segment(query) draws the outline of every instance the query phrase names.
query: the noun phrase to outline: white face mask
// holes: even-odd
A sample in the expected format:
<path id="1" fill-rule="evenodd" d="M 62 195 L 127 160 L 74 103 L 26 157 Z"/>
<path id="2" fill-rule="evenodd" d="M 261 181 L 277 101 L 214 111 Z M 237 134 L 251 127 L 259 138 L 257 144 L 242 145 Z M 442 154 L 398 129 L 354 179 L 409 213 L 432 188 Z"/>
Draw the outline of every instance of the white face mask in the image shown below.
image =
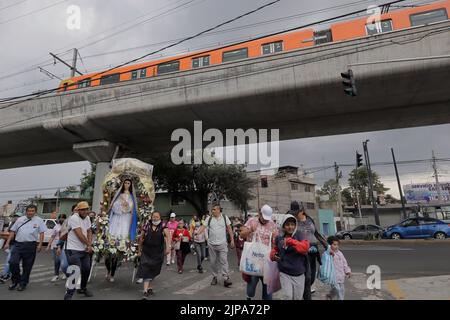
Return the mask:
<path id="1" fill-rule="evenodd" d="M 161 220 L 153 221 L 152 219 L 152 224 L 156 226 L 158 226 L 161 222 Z"/>

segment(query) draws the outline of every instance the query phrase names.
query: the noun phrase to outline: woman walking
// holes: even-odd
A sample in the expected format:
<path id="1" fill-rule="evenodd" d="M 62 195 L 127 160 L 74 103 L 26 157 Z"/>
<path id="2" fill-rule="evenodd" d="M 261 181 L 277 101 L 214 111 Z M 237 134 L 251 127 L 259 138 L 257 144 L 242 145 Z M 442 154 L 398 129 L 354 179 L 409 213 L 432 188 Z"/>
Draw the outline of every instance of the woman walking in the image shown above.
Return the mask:
<path id="1" fill-rule="evenodd" d="M 47 251 L 51 249 L 54 262 L 54 276 L 51 280 L 51 282 L 55 282 L 60 279 L 60 269 L 62 272 L 61 278 L 63 281 L 66 277 L 65 274 L 68 266 L 64 251 L 63 250 L 59 256 L 58 253 L 58 247 L 57 245 L 60 239 L 60 233 L 62 225 L 67 217 L 65 214 L 60 214 L 58 217 L 57 223 L 53 229 L 51 237 L 49 241 L 46 249 Z"/>
<path id="2" fill-rule="evenodd" d="M 177 259 L 178 272 L 179 274 L 183 273 L 183 269 L 185 258 L 190 251 L 190 242 L 191 238 L 190 234 L 188 230 L 184 228 L 184 221 L 180 220 L 178 224 L 178 229 L 173 233 L 172 240 L 175 244 L 176 255 Z"/>
<path id="3" fill-rule="evenodd" d="M 194 216 L 194 222 L 191 226 L 191 230 L 190 231 L 193 236 L 194 240 L 194 245 L 197 258 L 197 269 L 199 273 L 203 273 L 204 271 L 203 270 L 202 263 L 205 258 L 206 252 L 206 244 L 205 231 L 200 232 L 200 228 L 203 224 L 203 220 L 202 222 L 198 217 L 199 216 Z"/>
<path id="4" fill-rule="evenodd" d="M 140 262 L 138 270 L 138 278 L 142 278 L 144 283 L 143 300 L 147 300 L 153 294 L 152 281 L 160 274 L 165 255 L 169 254 L 171 249 L 171 238 L 168 230 L 161 222 L 161 214 L 155 210 L 151 217 L 151 221 L 143 227 L 139 240 L 138 255 L 140 258 Z"/>

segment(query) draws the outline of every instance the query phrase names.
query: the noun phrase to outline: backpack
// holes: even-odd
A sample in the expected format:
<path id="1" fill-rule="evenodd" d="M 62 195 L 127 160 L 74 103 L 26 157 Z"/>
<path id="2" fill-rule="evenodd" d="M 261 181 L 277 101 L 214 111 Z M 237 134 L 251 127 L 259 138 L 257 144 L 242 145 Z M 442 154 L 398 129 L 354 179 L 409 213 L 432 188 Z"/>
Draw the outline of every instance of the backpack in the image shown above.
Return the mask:
<path id="1" fill-rule="evenodd" d="M 226 217 L 227 219 L 226 215 L 222 214 L 224 221 L 225 227 L 225 231 L 227 243 L 230 243 L 231 241 L 231 239 L 228 232 L 227 228 Z M 208 226 L 208 239 L 209 237 L 209 233 L 210 227 L 212 216 L 212 214 L 209 218 L 207 228 Z"/>

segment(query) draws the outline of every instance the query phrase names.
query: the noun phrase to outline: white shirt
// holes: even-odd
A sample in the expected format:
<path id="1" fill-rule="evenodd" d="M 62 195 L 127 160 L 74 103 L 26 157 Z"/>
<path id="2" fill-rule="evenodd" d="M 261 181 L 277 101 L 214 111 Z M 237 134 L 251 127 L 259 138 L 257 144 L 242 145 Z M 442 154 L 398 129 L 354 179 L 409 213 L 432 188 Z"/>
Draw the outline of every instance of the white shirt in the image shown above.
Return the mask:
<path id="1" fill-rule="evenodd" d="M 60 236 L 61 226 L 60 224 L 56 224 L 52 231 L 52 237 L 54 238 L 53 242 L 52 240 L 51 249 L 55 249 L 57 246 Z"/>
<path id="2" fill-rule="evenodd" d="M 14 224 L 9 230 L 16 233 L 15 237 L 15 241 L 20 242 L 39 242 L 39 235 L 47 230 L 47 228 L 43 220 L 39 216 L 34 216 L 31 221 L 25 216 L 18 218 Z"/>
<path id="3" fill-rule="evenodd" d="M 225 216 L 226 220 L 226 224 L 225 226 L 224 216 L 221 214 L 217 219 L 212 215 L 206 218 L 204 225 L 206 226 L 206 233 L 210 232 L 209 233 L 208 238 L 208 244 L 214 245 L 218 245 L 227 244 L 227 240 L 226 233 L 227 235 L 227 230 L 226 226 L 230 226 L 231 222 L 227 216 Z M 209 221 L 210 219 L 212 219 L 210 224 Z"/>
<path id="4" fill-rule="evenodd" d="M 87 233 L 91 226 L 91 222 L 89 216 L 83 219 L 80 217 L 78 213 L 74 213 L 68 220 L 68 226 L 70 230 L 68 234 L 67 241 L 67 250 L 84 251 L 86 250 L 86 245 L 82 242 L 80 240 L 76 234 L 75 235 L 74 229 L 80 228 L 84 236 L 87 237 Z"/>

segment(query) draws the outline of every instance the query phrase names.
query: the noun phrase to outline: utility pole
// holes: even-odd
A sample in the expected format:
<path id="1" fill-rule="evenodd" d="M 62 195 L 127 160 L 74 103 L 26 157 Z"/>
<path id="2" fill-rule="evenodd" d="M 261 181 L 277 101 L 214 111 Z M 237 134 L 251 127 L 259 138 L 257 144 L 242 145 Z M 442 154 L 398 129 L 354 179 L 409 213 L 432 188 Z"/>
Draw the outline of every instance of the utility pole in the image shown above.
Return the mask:
<path id="1" fill-rule="evenodd" d="M 345 230 L 345 223 L 343 217 L 342 207 L 341 200 L 341 194 L 339 180 L 342 174 L 342 173 L 339 172 L 339 167 L 336 162 L 334 164 L 336 176 L 337 194 L 337 207 L 340 219 L 341 226 L 341 230 Z"/>
<path id="2" fill-rule="evenodd" d="M 376 199 L 374 199 L 374 192 L 373 185 L 372 172 L 370 164 L 369 154 L 368 150 L 367 143 L 370 140 L 366 140 L 363 144 L 365 157 L 367 172 L 368 170 L 369 194 L 369 199 L 371 199 L 375 220 L 375 224 L 379 226 L 380 226 L 380 221 L 378 213 Z"/>
<path id="3" fill-rule="evenodd" d="M 356 166 L 355 177 L 357 186 L 355 190 L 356 197 L 359 214 L 361 225 L 365 224 L 363 222 L 361 208 L 359 197 L 358 186 L 359 188 L 358 170 L 362 165 L 362 158 L 361 160 L 362 155 L 357 152 L 359 151 L 356 151 Z"/>
<path id="4" fill-rule="evenodd" d="M 399 193 L 401 200 L 402 205 L 402 209 L 403 219 L 406 219 L 406 214 L 405 203 L 402 190 L 398 172 L 398 170 L 394 153 L 394 149 L 392 148 L 391 147 L 391 152 L 392 154 L 395 171 L 398 185 Z"/>
<path id="5" fill-rule="evenodd" d="M 73 56 L 73 60 L 72 65 L 70 65 L 66 62 L 60 58 L 56 55 L 50 52 L 49 54 L 55 59 L 59 61 L 71 69 L 71 77 L 74 77 L 77 72 L 79 75 L 83 75 L 76 67 L 78 54 L 78 50 L 75 48 L 73 49 L 74 53 Z"/>
<path id="6" fill-rule="evenodd" d="M 440 183 L 439 183 L 437 167 L 435 154 L 433 150 L 432 153 L 432 158 L 435 181 L 435 184 L 438 197 L 438 201 L 440 205 L 442 203 L 442 199 Z"/>

